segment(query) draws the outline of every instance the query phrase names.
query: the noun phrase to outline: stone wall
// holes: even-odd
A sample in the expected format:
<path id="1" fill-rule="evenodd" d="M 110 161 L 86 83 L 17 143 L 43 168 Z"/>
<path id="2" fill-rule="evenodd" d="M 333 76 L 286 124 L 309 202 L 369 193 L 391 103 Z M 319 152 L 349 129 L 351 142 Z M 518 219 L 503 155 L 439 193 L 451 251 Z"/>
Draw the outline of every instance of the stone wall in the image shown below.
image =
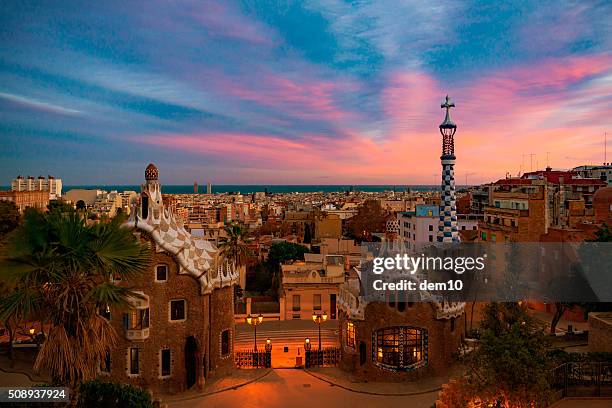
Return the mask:
<path id="1" fill-rule="evenodd" d="M 612 352 L 612 312 L 599 312 L 601 313 L 591 312 L 588 317 L 589 328 L 588 339 L 588 347 L 590 352 Z"/>

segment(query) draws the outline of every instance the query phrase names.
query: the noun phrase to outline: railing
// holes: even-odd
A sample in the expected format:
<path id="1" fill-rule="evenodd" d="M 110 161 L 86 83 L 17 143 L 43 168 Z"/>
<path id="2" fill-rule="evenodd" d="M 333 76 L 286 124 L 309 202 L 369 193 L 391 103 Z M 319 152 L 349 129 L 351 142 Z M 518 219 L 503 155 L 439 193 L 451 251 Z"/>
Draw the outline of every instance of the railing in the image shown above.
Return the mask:
<path id="1" fill-rule="evenodd" d="M 264 368 L 271 368 L 271 351 L 260 351 L 248 350 L 246 351 L 237 351 L 235 354 L 235 363 L 237 368 L 241 369 Z"/>
<path id="2" fill-rule="evenodd" d="M 306 368 L 318 366 L 319 367 L 323 367 L 336 366 L 340 359 L 340 347 L 327 347 L 320 350 L 311 350 L 305 352 L 305 366 Z"/>
<path id="3" fill-rule="evenodd" d="M 570 362 L 561 365 L 552 370 L 551 380 L 550 378 L 552 388 L 562 392 L 562 397 L 591 396 L 601 397 L 606 396 L 612 396 L 612 362 Z"/>

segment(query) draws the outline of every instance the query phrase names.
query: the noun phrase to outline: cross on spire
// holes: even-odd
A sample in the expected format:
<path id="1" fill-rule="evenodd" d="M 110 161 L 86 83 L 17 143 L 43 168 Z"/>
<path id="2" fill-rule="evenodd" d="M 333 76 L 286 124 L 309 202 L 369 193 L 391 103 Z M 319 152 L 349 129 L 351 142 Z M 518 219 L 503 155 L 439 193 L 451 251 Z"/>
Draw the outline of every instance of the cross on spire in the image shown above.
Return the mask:
<path id="1" fill-rule="evenodd" d="M 447 114 L 448 114 L 451 107 L 455 107 L 455 104 L 453 103 L 448 95 L 446 95 L 445 100 L 445 101 L 442 105 L 441 103 L 441 108 L 446 108 L 447 110 Z"/>
<path id="2" fill-rule="evenodd" d="M 446 113 L 445 118 L 441 125 L 440 126 L 441 129 L 447 128 L 456 128 L 455 124 L 452 120 L 450 114 L 450 108 L 455 106 L 454 102 L 452 102 L 450 96 L 446 95 L 445 101 L 442 105 L 441 103 L 441 108 L 445 108 L 446 109 Z"/>

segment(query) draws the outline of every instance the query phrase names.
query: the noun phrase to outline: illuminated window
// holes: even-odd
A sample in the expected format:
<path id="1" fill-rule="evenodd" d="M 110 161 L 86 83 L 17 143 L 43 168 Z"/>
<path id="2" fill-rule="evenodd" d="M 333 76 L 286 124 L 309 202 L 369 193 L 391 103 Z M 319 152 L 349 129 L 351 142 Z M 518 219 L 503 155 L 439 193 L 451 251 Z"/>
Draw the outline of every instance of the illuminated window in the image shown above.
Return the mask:
<path id="1" fill-rule="evenodd" d="M 355 331 L 355 327 L 353 322 L 347 322 L 346 329 L 346 344 L 348 347 L 355 348 L 356 342 Z"/>
<path id="2" fill-rule="evenodd" d="M 374 357 L 374 362 L 380 365 L 406 370 L 419 366 L 427 362 L 426 354 L 427 350 L 426 334 L 425 330 L 409 327 L 392 327 L 381 329 L 376 331 L 373 339 Z"/>
<path id="3" fill-rule="evenodd" d="M 124 323 L 126 330 L 141 330 L 149 328 L 149 308 L 145 309 L 132 309 L 124 315 Z"/>

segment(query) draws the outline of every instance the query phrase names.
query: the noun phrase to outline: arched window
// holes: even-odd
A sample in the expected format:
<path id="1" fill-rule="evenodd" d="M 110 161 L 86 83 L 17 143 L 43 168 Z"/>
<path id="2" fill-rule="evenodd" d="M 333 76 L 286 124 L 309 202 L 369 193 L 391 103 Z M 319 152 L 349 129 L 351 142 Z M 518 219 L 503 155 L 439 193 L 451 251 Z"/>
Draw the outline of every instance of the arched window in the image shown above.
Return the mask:
<path id="1" fill-rule="evenodd" d="M 404 326 L 398 326 L 380 329 L 374 332 L 373 341 L 373 358 L 374 364 L 399 370 L 410 370 L 427 364 L 427 330 Z"/>

